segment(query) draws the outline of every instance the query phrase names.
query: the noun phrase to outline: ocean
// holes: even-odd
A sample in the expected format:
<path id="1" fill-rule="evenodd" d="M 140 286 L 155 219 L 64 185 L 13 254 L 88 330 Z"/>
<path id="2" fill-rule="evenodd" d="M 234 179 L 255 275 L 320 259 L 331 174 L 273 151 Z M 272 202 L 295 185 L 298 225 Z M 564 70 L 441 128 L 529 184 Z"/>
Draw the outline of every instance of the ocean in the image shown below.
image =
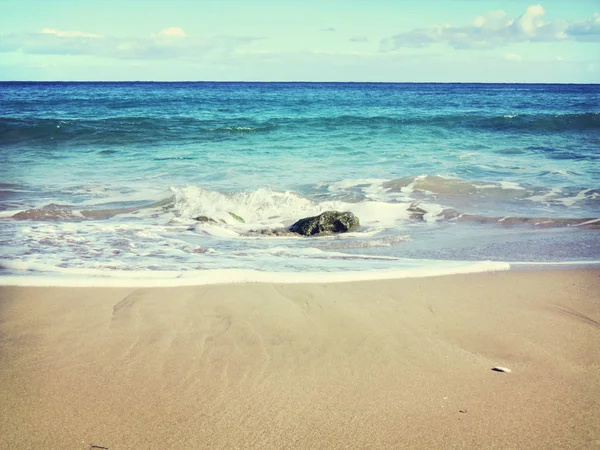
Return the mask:
<path id="1" fill-rule="evenodd" d="M 175 280 L 191 282 L 358 279 L 495 270 L 524 266 L 596 264 L 600 259 L 600 85 L 357 83 L 34 83 L 0 82 L 0 280 L 112 280 Z M 329 210 L 352 211 L 362 225 L 351 233 L 309 237 L 272 235 L 269 230 L 284 229 L 296 221 Z"/>

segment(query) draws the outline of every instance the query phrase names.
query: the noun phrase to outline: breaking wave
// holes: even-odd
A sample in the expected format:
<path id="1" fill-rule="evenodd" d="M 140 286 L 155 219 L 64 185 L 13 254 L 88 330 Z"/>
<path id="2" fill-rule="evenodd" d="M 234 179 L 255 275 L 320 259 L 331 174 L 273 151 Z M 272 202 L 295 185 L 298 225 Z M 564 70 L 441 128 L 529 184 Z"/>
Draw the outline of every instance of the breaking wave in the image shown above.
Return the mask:
<path id="1" fill-rule="evenodd" d="M 187 224 L 197 224 L 203 228 L 225 227 L 244 231 L 286 228 L 300 218 L 317 215 L 327 210 L 350 211 L 359 217 L 363 226 L 362 231 L 393 229 L 403 224 L 448 221 L 458 222 L 493 223 L 505 226 L 516 225 L 532 225 L 543 228 L 580 225 L 595 228 L 600 225 L 597 217 L 573 215 L 573 206 L 585 205 L 587 213 L 598 211 L 600 216 L 600 189 L 565 190 L 558 188 L 543 188 L 511 182 L 494 182 L 472 181 L 435 175 L 423 175 L 392 180 L 368 179 L 346 180 L 316 185 L 310 192 L 279 191 L 261 187 L 251 191 L 226 192 L 193 185 L 170 188 L 172 195 L 159 201 L 149 201 L 128 206 L 126 199 L 118 203 L 122 207 L 112 207 L 115 203 L 88 204 L 86 209 L 74 205 L 53 203 L 37 208 L 14 211 L 6 210 L 2 212 L 1 219 L 49 222 L 74 222 L 111 219 L 117 216 L 126 215 Z M 505 205 L 513 203 L 517 205 L 515 211 L 523 204 L 528 214 L 512 213 L 504 208 L 495 211 L 484 205 L 496 205 L 499 201 Z M 540 214 L 531 215 L 531 205 L 539 205 Z M 548 206 L 553 206 L 553 215 L 545 215 Z"/>

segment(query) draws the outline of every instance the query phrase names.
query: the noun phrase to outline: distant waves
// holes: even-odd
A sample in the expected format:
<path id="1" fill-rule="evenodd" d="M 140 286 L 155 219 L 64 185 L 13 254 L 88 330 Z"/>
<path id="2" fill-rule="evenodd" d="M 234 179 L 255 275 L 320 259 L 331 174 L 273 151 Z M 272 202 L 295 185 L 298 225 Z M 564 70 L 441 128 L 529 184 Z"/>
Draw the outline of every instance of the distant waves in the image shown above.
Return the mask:
<path id="1" fill-rule="evenodd" d="M 262 133 L 276 130 L 296 132 L 366 131 L 396 133 L 411 132 L 407 127 L 437 127 L 452 131 L 464 131 L 548 133 L 590 131 L 600 135 L 600 113 L 556 114 L 484 116 L 475 114 L 461 115 L 435 115 L 403 117 L 376 116 L 372 117 L 346 116 L 307 118 L 275 117 L 265 122 L 258 122 L 249 117 L 228 121 L 203 120 L 190 117 L 164 118 L 136 117 L 121 117 L 94 119 L 27 118 L 0 118 L 0 145 L 46 145 L 51 141 L 84 145 L 110 145 L 135 142 L 159 145 L 165 141 L 178 142 L 219 139 L 231 135 L 250 133 Z"/>

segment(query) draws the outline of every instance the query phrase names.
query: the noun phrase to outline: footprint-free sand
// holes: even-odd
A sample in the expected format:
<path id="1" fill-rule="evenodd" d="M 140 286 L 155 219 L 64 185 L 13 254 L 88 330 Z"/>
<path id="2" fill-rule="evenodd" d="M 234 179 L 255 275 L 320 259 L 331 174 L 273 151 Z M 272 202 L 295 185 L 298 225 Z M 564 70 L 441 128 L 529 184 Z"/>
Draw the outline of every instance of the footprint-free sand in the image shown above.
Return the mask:
<path id="1" fill-rule="evenodd" d="M 600 270 L 547 271 L 518 271 L 397 280 L 322 284 L 239 284 L 168 288 L 86 288 L 0 287 L 0 449 L 107 449 L 280 448 L 600 448 Z M 510 373 L 493 372 L 495 365 L 511 369 Z"/>

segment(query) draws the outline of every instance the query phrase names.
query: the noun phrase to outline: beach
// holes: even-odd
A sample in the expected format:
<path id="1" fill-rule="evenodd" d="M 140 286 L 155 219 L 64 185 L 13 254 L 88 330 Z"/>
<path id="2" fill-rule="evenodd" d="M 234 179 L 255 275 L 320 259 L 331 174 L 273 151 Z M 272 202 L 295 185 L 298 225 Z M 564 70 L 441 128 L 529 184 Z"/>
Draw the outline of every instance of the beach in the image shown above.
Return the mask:
<path id="1" fill-rule="evenodd" d="M 598 448 L 600 441 L 600 269 L 497 272 L 362 282 L 297 284 L 249 283 L 159 288 L 0 287 L 0 447 L 13 449 L 264 448 Z M 510 372 L 492 371 L 494 367 L 508 368 Z"/>
<path id="2" fill-rule="evenodd" d="M 20 0 L 7 3 L 0 16 L 0 357 L 0 450 L 267 449 L 600 449 L 600 1 L 557 2 L 547 5 L 499 1 L 489 10 L 480 2 L 339 1 L 335 2 L 120 1 L 110 5 L 94 0 Z"/>
<path id="3" fill-rule="evenodd" d="M 0 449 L 259 449 L 600 448 L 600 199 L 598 163 L 600 85 L 591 84 L 239 82 L 1 82 L 0 173 Z M 296 225 L 339 215 L 353 220 L 342 230 L 334 220 L 316 235 Z"/>

